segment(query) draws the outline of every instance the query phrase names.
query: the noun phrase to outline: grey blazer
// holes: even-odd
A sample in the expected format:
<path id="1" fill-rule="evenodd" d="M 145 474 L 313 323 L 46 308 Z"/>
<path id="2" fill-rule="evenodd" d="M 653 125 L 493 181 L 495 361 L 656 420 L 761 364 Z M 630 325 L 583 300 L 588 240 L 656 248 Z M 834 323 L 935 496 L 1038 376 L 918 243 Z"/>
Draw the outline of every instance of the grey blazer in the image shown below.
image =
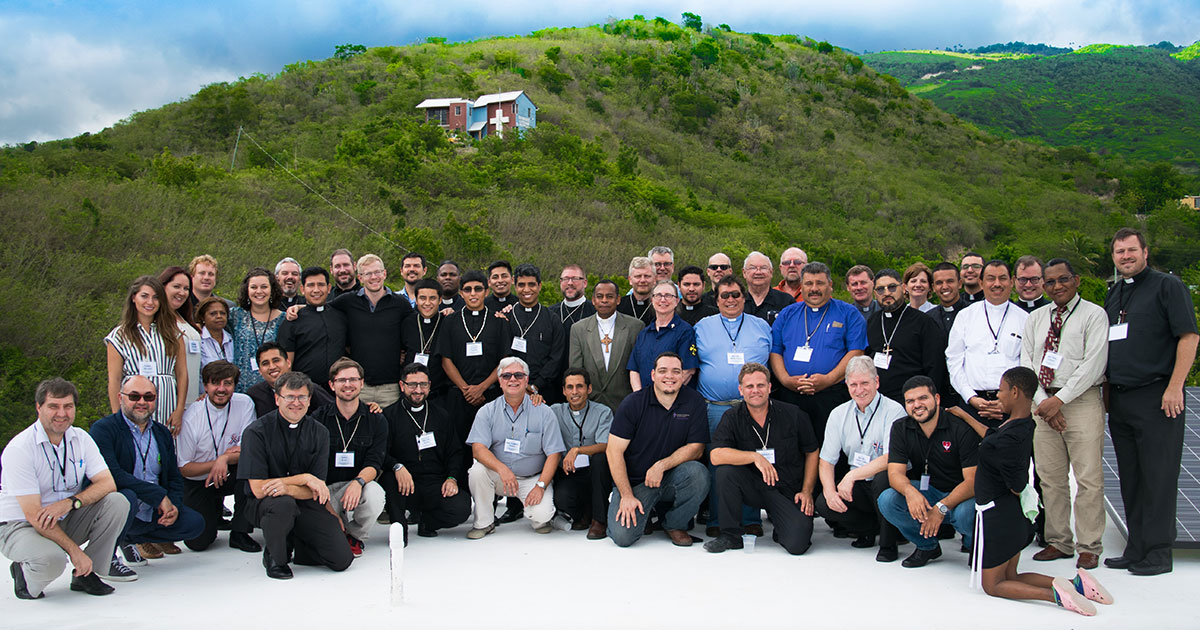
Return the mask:
<path id="1" fill-rule="evenodd" d="M 593 315 L 579 321 L 570 328 L 568 367 L 585 369 L 591 379 L 592 391 L 590 399 L 603 404 L 615 411 L 626 396 L 633 392 L 626 367 L 635 341 L 644 324 L 634 317 L 621 313 L 616 313 L 609 367 L 605 368 L 603 350 L 599 338 L 597 317 Z"/>

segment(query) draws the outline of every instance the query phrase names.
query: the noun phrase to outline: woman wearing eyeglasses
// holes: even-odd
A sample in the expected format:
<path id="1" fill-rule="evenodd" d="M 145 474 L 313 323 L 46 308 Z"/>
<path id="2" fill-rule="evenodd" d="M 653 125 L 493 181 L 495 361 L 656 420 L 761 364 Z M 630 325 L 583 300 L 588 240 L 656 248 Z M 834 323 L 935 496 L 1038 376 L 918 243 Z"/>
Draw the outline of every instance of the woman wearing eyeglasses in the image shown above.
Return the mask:
<path id="1" fill-rule="evenodd" d="M 178 434 L 184 409 L 176 403 L 186 396 L 188 381 L 186 355 L 174 312 L 166 306 L 168 302 L 163 285 L 156 277 L 147 275 L 137 278 L 130 287 L 122 312 L 121 321 L 104 339 L 107 351 L 107 391 L 111 409 L 114 414 L 120 409 L 120 390 L 123 379 L 128 376 L 139 375 L 149 378 L 157 388 L 153 419 L 166 425 L 174 436 Z"/>
<path id="2" fill-rule="evenodd" d="M 276 340 L 279 325 L 284 320 L 281 308 L 282 290 L 272 273 L 261 267 L 255 267 L 246 274 L 239 289 L 237 305 L 230 309 L 227 328 L 233 338 L 234 352 L 234 363 L 242 371 L 236 388 L 241 394 L 263 380 L 257 365 L 257 350 L 263 343 Z"/>

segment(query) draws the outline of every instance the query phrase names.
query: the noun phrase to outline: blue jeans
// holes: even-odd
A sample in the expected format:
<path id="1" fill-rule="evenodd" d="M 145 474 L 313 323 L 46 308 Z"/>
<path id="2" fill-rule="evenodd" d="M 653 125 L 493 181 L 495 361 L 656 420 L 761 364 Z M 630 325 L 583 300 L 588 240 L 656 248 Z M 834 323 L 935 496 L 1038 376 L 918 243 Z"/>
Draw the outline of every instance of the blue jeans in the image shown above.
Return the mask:
<path id="1" fill-rule="evenodd" d="M 879 495 L 878 503 L 881 515 L 896 527 L 905 538 L 914 543 L 917 548 L 924 550 L 931 550 L 939 545 L 937 536 L 925 537 L 920 534 L 920 523 L 911 517 L 905 497 L 890 487 Z M 943 521 L 951 526 L 962 535 L 964 547 L 972 548 L 972 539 L 974 530 L 975 504 L 974 500 L 966 500 L 954 507 Z M 931 506 L 945 498 L 949 494 L 931 487 L 927 490 L 921 492 Z"/>
<path id="2" fill-rule="evenodd" d="M 641 502 L 645 513 L 635 513 L 635 523 L 630 527 L 622 526 L 617 519 L 621 498 L 615 490 L 610 499 L 607 521 L 607 534 L 618 546 L 628 547 L 642 537 L 650 510 L 661 502 L 670 503 L 671 507 L 662 517 L 663 528 L 670 530 L 687 530 L 689 521 L 696 513 L 709 488 L 709 475 L 703 464 L 696 461 L 687 461 L 666 472 L 659 487 L 650 489 L 643 483 L 633 487 L 633 494 Z"/>
<path id="3" fill-rule="evenodd" d="M 149 543 L 170 543 L 189 540 L 199 537 L 205 528 L 205 520 L 200 513 L 182 504 L 176 506 L 178 514 L 175 522 L 169 526 L 160 525 L 157 521 L 157 511 L 150 522 L 141 521 L 136 518 L 138 499 L 131 489 L 118 491 L 131 503 L 124 530 L 118 540 L 118 544 Z"/>
<path id="4" fill-rule="evenodd" d="M 718 520 L 719 508 L 716 479 L 716 467 L 708 462 L 708 467 L 710 475 L 709 483 L 708 506 L 710 518 L 707 526 L 715 526 Z M 709 402 L 707 408 L 710 436 L 714 433 L 724 413 L 734 407 L 730 405 L 725 405 Z M 761 525 L 762 521 L 760 509 L 742 505 L 741 525 Z M 706 446 L 706 455 L 710 450 Z"/>

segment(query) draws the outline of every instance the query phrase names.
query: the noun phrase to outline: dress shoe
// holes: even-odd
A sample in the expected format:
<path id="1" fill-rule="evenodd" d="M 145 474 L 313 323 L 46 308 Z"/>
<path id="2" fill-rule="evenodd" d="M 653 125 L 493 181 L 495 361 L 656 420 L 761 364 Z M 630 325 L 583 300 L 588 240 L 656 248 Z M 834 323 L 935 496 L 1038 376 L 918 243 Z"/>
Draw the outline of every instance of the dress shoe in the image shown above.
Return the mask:
<path id="1" fill-rule="evenodd" d="M 851 542 L 851 546 L 855 548 L 872 548 L 875 544 L 875 535 L 863 535 L 858 537 L 853 541 Z"/>
<path id="2" fill-rule="evenodd" d="M 606 525 L 600 521 L 592 520 L 591 525 L 586 536 L 587 540 L 601 540 L 606 538 Z"/>
<path id="3" fill-rule="evenodd" d="M 693 545 L 693 537 L 684 530 L 672 529 L 667 529 L 666 531 L 672 542 L 675 546 L 687 547 Z"/>
<path id="4" fill-rule="evenodd" d="M 282 580 L 291 579 L 293 574 L 290 568 L 287 564 L 276 564 L 272 561 L 268 552 L 264 551 L 262 556 L 263 560 L 263 565 L 269 578 Z"/>
<path id="5" fill-rule="evenodd" d="M 506 524 L 515 522 L 521 519 L 524 515 L 523 508 L 519 509 L 514 509 L 510 507 L 504 512 L 498 520 L 502 524 Z"/>
<path id="6" fill-rule="evenodd" d="M 744 526 L 744 530 L 746 534 L 750 534 L 755 536 L 760 537 L 764 536 L 764 530 L 762 524 L 752 524 Z"/>
<path id="7" fill-rule="evenodd" d="M 1098 565 L 1098 555 L 1096 554 L 1085 552 L 1080 552 L 1076 564 L 1077 568 L 1086 569 L 1095 569 Z"/>
<path id="8" fill-rule="evenodd" d="M 230 520 L 226 519 L 218 519 L 216 527 L 217 531 L 231 531 L 232 524 Z"/>
<path id="9" fill-rule="evenodd" d="M 1140 562 L 1132 564 L 1128 569 L 1129 573 L 1140 576 L 1153 576 L 1168 573 L 1172 571 L 1172 564 L 1169 563 L 1163 564 L 1154 563 L 1144 560 Z"/>
<path id="10" fill-rule="evenodd" d="M 710 538 L 717 538 L 720 534 L 720 528 L 717 526 L 710 526 L 712 525 L 706 527 L 705 531 L 705 535 Z"/>
<path id="11" fill-rule="evenodd" d="M 164 557 L 163 552 L 158 549 L 157 545 L 150 543 L 140 543 L 136 545 L 138 553 L 145 559 L 160 559 Z"/>
<path id="12" fill-rule="evenodd" d="M 833 534 L 834 538 L 849 538 L 853 536 L 847 529 L 840 525 L 833 525 Z"/>
<path id="13" fill-rule="evenodd" d="M 1074 557 L 1074 553 L 1064 553 L 1056 547 L 1051 545 L 1032 555 L 1032 559 L 1036 561 L 1051 561 L 1066 558 Z"/>
<path id="14" fill-rule="evenodd" d="M 897 549 L 893 547 L 887 548 L 881 547 L 877 553 L 876 558 L 876 562 L 887 563 L 893 562 L 898 559 L 898 553 Z"/>
<path id="15" fill-rule="evenodd" d="M 744 548 L 744 544 L 741 538 L 728 534 L 722 534 L 717 537 L 709 541 L 704 544 L 704 549 L 711 553 L 720 553 L 732 549 L 740 549 Z"/>
<path id="16" fill-rule="evenodd" d="M 493 523 L 483 528 L 473 528 L 467 532 L 466 536 L 468 539 L 475 540 L 481 539 L 486 536 L 494 532 L 496 527 L 495 523 Z"/>
<path id="17" fill-rule="evenodd" d="M 240 532 L 231 532 L 229 536 L 229 547 L 246 552 L 255 553 L 260 552 L 262 548 L 248 533 Z"/>
<path id="18" fill-rule="evenodd" d="M 548 534 L 552 532 L 554 528 L 550 522 L 540 524 L 536 524 L 534 528 L 535 533 L 540 534 Z"/>
<path id="19" fill-rule="evenodd" d="M 167 555 L 177 555 L 183 552 L 177 545 L 172 542 L 168 542 L 166 543 L 156 543 L 157 548 L 163 553 Z"/>
<path id="20" fill-rule="evenodd" d="M 940 545 L 929 550 L 925 550 L 918 548 L 910 555 L 902 561 L 902 566 L 909 568 L 916 568 L 924 566 L 934 559 L 939 558 L 942 554 Z"/>
<path id="21" fill-rule="evenodd" d="M 33 596 L 29 593 L 27 583 L 24 577 L 21 564 L 17 562 L 13 562 L 10 566 L 10 572 L 12 576 L 14 584 L 14 591 L 17 598 L 26 600 L 39 599 L 44 597 L 44 593 L 40 593 L 36 596 Z"/>
<path id="22" fill-rule="evenodd" d="M 80 592 L 84 592 L 91 595 L 100 596 L 111 594 L 115 589 L 101 580 L 94 572 L 84 576 L 73 576 L 70 585 L 70 590 Z"/>
<path id="23" fill-rule="evenodd" d="M 573 520 L 570 528 L 572 532 L 573 531 L 581 531 L 589 528 L 589 520 L 578 519 L 580 520 Z"/>
<path id="24" fill-rule="evenodd" d="M 1116 569 L 1128 569 L 1138 561 L 1121 556 L 1107 558 L 1104 560 L 1104 564 L 1107 568 Z"/>
<path id="25" fill-rule="evenodd" d="M 417 532 L 417 536 L 430 538 L 439 536 L 437 530 L 425 522 L 421 521 L 418 525 Z"/>

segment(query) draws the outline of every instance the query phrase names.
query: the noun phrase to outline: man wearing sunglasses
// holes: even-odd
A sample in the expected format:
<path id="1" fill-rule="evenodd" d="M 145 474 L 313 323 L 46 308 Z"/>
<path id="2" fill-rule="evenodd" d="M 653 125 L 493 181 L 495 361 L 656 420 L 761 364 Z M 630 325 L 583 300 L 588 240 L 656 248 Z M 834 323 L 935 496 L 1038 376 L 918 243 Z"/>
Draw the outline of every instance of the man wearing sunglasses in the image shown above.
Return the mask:
<path id="1" fill-rule="evenodd" d="M 732 274 L 732 267 L 730 258 L 724 253 L 719 252 L 709 257 L 705 271 L 712 289 L 704 295 L 703 301 L 715 306 L 717 297 L 717 285 L 722 278 Z"/>
<path id="2" fill-rule="evenodd" d="M 868 355 L 872 358 L 879 377 L 878 393 L 898 403 L 903 399 L 902 386 L 911 377 L 921 375 L 930 377 L 942 388 L 946 382 L 946 370 L 944 357 L 945 337 L 934 320 L 908 305 L 900 275 L 895 269 L 882 269 L 875 275 L 874 292 L 882 309 L 867 320 Z"/>
<path id="3" fill-rule="evenodd" d="M 794 296 L 796 302 L 803 302 L 803 293 L 801 283 L 801 271 L 808 262 L 807 254 L 801 249 L 797 247 L 790 247 L 781 254 L 780 267 L 783 278 L 775 288 L 780 291 Z"/>
<path id="4" fill-rule="evenodd" d="M 538 534 L 549 534 L 552 529 L 550 522 L 555 512 L 551 483 L 562 455 L 566 450 L 555 415 L 548 405 L 534 405 L 527 391 L 530 367 L 518 357 L 505 357 L 495 371 L 504 395 L 480 407 L 466 440 L 471 447 L 475 462 L 469 470 L 469 486 L 474 505 L 473 529 L 467 533 L 467 539 L 480 539 L 494 531 L 496 518 L 493 503 L 496 496 L 516 497 L 523 501 L 525 514 Z"/>

